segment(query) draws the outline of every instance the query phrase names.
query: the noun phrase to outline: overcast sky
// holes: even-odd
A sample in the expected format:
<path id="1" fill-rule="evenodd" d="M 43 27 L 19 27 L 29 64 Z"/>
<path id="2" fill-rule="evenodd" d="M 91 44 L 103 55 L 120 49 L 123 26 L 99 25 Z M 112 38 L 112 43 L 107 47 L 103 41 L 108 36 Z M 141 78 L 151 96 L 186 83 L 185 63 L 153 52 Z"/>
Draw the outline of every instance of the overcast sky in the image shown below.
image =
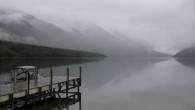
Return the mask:
<path id="1" fill-rule="evenodd" d="M 92 23 L 97 24 L 103 27 L 108 30 L 121 32 L 129 37 L 151 44 L 156 50 L 168 53 L 174 54 L 184 48 L 191 46 L 195 43 L 195 31 L 194 14 L 194 0 L 0 0 L 0 7 L 6 7 L 19 9 L 23 11 L 27 12 L 43 20 L 53 23 L 62 28 L 67 29 L 68 25 L 79 26 L 86 23 Z"/>

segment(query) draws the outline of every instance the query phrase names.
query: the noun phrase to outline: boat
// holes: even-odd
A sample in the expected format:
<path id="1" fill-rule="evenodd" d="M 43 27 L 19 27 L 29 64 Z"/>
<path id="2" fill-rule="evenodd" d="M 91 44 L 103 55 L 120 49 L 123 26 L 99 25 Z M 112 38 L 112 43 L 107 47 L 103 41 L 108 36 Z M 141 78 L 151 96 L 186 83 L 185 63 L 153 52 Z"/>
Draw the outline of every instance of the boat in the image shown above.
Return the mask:
<path id="1" fill-rule="evenodd" d="M 35 66 L 16 66 L 18 67 L 13 67 L 11 70 L 11 77 L 10 79 L 6 79 L 2 81 L 0 81 L 0 85 L 4 85 L 9 84 L 14 82 L 18 82 L 27 81 L 28 79 L 27 79 L 28 77 L 27 77 L 29 74 L 29 81 L 30 80 L 36 80 L 36 78 L 39 79 L 43 79 L 45 78 L 41 76 L 38 72 L 38 68 Z"/>

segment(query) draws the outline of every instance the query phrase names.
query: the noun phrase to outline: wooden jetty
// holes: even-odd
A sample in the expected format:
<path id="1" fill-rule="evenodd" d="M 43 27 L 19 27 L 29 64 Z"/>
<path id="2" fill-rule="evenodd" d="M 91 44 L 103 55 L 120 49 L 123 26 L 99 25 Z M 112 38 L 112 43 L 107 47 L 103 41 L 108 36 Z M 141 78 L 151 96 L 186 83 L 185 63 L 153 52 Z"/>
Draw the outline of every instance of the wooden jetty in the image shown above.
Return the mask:
<path id="1" fill-rule="evenodd" d="M 51 67 L 50 76 L 51 77 L 48 77 L 40 79 L 37 78 L 33 80 L 30 80 L 30 76 L 29 73 L 28 73 L 26 81 L 18 82 L 14 80 L 14 82 L 9 84 L 1 85 L 0 86 L 0 110 L 15 109 L 19 107 L 21 107 L 25 105 L 36 104 L 36 102 L 53 99 L 71 99 L 71 98 L 75 100 L 76 98 L 79 99 L 80 99 L 81 95 L 80 91 L 81 81 L 82 68 L 80 66 L 79 69 L 79 77 L 69 77 L 69 68 L 66 69 L 66 76 L 62 77 L 57 76 L 53 76 L 53 72 Z M 72 92 L 72 91 L 76 91 L 77 92 Z M 71 89 L 71 93 L 70 91 Z"/>
<path id="2" fill-rule="evenodd" d="M 39 103 L 34 104 L 36 105 L 31 104 L 31 105 L 24 106 L 21 108 L 18 109 L 21 110 L 69 110 L 70 107 L 78 103 L 79 103 L 79 106 L 75 107 L 79 110 L 81 110 L 81 97 L 76 96 L 79 94 L 74 94 L 77 95 L 74 97 L 76 97 L 75 99 L 70 97 L 70 95 L 68 100 L 64 99 L 58 99 L 52 100 L 54 99 L 49 99 L 46 101 L 39 101 Z"/>

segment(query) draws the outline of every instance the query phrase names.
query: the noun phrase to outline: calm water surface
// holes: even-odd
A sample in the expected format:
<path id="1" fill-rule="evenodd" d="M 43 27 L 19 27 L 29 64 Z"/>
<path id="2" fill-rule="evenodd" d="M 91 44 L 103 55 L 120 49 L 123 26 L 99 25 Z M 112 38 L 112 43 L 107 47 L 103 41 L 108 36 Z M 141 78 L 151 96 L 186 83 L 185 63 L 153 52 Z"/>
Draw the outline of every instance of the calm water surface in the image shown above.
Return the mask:
<path id="1" fill-rule="evenodd" d="M 16 65 L 36 65 L 40 67 L 39 71 L 42 76 L 48 76 L 49 70 L 49 65 L 53 65 L 53 70 L 55 75 L 60 76 L 65 76 L 65 68 L 68 67 L 70 68 L 71 76 L 78 76 L 78 67 L 81 66 L 83 67 L 82 85 L 81 89 L 82 93 L 82 110 L 195 110 L 195 59 L 182 59 L 178 60 L 172 59 L 128 59 L 122 58 L 120 59 L 107 59 L 99 60 L 101 59 L 94 60 L 80 59 L 58 60 L 60 59 L 46 60 L 12 60 L 14 59 L 6 60 L 0 60 L 0 82 L 5 82 L 3 81 L 9 80 L 9 73 L 11 66 Z M 70 106 L 69 110 L 79 110 L 78 104 Z M 48 107 L 48 110 L 53 108 Z M 34 110 L 39 109 L 35 108 Z"/>

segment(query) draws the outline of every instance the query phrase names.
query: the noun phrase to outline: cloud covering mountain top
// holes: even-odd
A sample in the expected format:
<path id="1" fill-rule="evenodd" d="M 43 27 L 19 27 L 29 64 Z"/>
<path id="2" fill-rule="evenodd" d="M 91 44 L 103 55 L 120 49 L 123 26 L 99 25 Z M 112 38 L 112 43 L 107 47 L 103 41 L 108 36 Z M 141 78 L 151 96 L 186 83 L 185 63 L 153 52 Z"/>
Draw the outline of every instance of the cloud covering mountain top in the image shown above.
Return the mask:
<path id="1" fill-rule="evenodd" d="M 98 52 L 104 54 L 108 56 L 125 56 L 138 57 L 136 56 L 143 57 L 151 57 L 168 56 L 154 51 L 150 48 L 146 46 L 145 46 L 141 43 L 124 36 L 124 35 L 118 32 L 119 33 L 111 33 L 107 31 L 99 26 L 95 25 L 88 25 L 88 28 L 82 29 L 77 29 L 74 27 L 70 27 L 73 29 L 69 30 L 64 30 L 52 24 L 39 19 L 31 15 L 24 12 L 16 11 L 11 13 L 8 11 L 7 15 L 5 10 L 4 14 L 1 14 L 0 17 L 3 19 L 0 19 L 0 39 L 3 40 L 18 42 L 48 46 L 68 49 L 81 50 L 87 51 Z"/>
<path id="2" fill-rule="evenodd" d="M 148 43 L 153 46 L 156 50 L 174 54 L 181 50 L 194 44 L 195 40 L 194 23 L 194 0 L 113 0 L 63 0 L 56 0 L 58 1 L 50 0 L 0 0 L 1 7 L 8 8 L 16 8 L 29 13 L 45 21 L 50 22 L 66 30 L 70 30 L 74 27 L 84 28 L 89 25 L 82 25 L 88 23 L 93 23 L 102 27 L 110 31 L 118 31 L 128 36 L 138 40 L 142 42 Z"/>

